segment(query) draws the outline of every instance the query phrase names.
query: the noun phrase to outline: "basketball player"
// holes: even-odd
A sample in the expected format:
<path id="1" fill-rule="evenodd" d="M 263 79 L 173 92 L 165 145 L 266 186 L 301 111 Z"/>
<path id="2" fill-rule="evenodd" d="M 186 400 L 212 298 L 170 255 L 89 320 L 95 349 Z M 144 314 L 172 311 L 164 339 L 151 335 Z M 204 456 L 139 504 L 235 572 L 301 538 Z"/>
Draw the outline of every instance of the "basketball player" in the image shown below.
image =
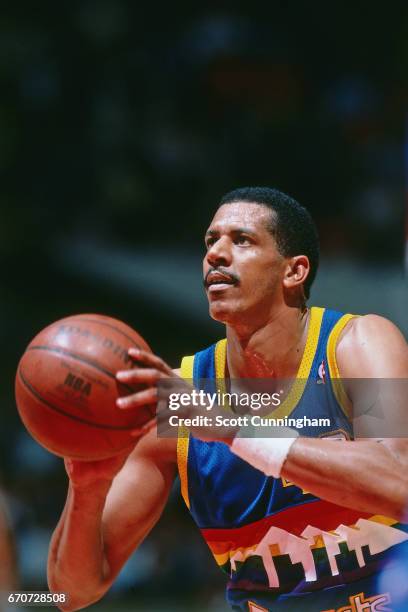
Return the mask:
<path id="1" fill-rule="evenodd" d="M 300 385 L 279 408 L 279 416 L 329 416 L 331 425 L 313 431 L 305 429 L 299 438 L 287 429 L 283 438 L 246 438 L 239 435 L 223 441 L 208 441 L 212 434 L 193 427 L 188 438 L 160 438 L 150 426 L 141 431 L 131 454 L 97 462 L 65 461 L 70 481 L 66 505 L 50 545 L 49 582 L 51 590 L 69 592 L 70 602 L 65 610 L 76 610 L 99 600 L 111 585 L 124 563 L 160 518 L 177 471 L 180 475 L 182 495 L 217 562 L 227 575 L 227 599 L 234 610 L 332 611 L 390 609 L 390 593 L 377 591 L 375 576 L 383 562 L 408 545 L 408 529 L 405 511 L 408 499 L 408 442 L 406 438 L 353 440 L 352 408 L 361 404 L 361 386 L 347 383 L 348 379 L 408 378 L 408 348 L 402 335 L 390 321 L 374 315 L 356 317 L 321 308 L 305 307 L 318 264 L 318 242 L 315 228 L 308 212 L 293 199 L 277 191 L 265 188 L 244 188 L 225 195 L 206 233 L 206 254 L 202 268 L 211 317 L 226 324 L 226 339 L 182 361 L 181 370 L 172 371 L 159 357 L 131 349 L 131 357 L 146 368 L 117 373 L 119 381 L 148 384 L 148 389 L 118 400 L 118 410 L 156 402 L 158 380 L 178 376 L 188 379 L 276 379 L 298 378 Z M 340 377 L 346 382 L 344 388 L 333 383 Z M 321 382 L 317 395 L 311 382 Z"/>

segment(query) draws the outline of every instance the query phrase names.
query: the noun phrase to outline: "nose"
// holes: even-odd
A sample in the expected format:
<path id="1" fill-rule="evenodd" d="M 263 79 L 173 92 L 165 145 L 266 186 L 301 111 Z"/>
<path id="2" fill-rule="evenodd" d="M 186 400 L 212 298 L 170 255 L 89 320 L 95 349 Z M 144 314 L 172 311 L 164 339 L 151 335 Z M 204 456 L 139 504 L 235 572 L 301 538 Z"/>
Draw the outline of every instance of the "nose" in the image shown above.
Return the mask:
<path id="1" fill-rule="evenodd" d="M 222 266 L 227 267 L 231 264 L 232 258 L 230 243 L 227 236 L 222 236 L 211 245 L 208 249 L 206 256 L 207 261 L 209 265 L 213 267 Z"/>

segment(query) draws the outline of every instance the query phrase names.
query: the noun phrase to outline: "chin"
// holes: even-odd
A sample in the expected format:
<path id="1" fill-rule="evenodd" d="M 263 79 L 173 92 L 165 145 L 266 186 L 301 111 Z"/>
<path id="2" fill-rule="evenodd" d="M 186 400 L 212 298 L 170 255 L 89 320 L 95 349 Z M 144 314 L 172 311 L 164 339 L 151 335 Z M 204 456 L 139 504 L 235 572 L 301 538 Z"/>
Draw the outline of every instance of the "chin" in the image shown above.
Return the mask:
<path id="1" fill-rule="evenodd" d="M 223 323 L 226 323 L 229 319 L 231 315 L 231 308 L 225 304 L 219 303 L 209 303 L 209 311 L 210 317 L 216 321 Z"/>
<path id="2" fill-rule="evenodd" d="M 225 324 L 230 323 L 236 320 L 238 315 L 238 309 L 230 304 L 219 302 L 214 302 L 209 304 L 209 311 L 210 317 L 216 321 L 220 322 Z"/>

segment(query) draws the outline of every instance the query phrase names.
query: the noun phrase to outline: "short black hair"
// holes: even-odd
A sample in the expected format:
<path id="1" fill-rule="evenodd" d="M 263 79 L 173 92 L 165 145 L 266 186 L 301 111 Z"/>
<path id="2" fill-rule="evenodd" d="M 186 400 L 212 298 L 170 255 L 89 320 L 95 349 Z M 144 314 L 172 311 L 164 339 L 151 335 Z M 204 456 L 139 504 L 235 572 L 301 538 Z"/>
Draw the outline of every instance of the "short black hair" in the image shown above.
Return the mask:
<path id="1" fill-rule="evenodd" d="M 229 192 L 222 197 L 219 206 L 240 201 L 262 205 L 268 208 L 275 213 L 271 217 L 271 222 L 268 229 L 275 239 L 279 253 L 285 257 L 291 257 L 302 254 L 308 257 L 310 264 L 310 272 L 304 284 L 305 299 L 309 298 L 311 286 L 315 278 L 319 262 L 319 239 L 315 224 L 308 210 L 299 204 L 295 199 L 276 189 L 267 187 L 242 187 Z"/>

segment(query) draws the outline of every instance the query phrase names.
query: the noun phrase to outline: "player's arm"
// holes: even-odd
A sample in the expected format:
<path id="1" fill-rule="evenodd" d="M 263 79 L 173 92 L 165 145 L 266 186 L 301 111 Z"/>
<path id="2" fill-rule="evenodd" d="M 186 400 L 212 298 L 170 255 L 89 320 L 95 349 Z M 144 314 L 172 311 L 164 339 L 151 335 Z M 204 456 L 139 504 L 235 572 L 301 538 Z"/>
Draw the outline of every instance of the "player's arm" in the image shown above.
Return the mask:
<path id="1" fill-rule="evenodd" d="M 48 566 L 48 577 L 50 589 L 54 592 L 66 592 L 69 598 L 67 605 L 61 606 L 65 610 L 76 610 L 87 606 L 101 598 L 109 588 L 125 562 L 153 527 L 161 514 L 169 494 L 175 474 L 175 440 L 158 440 L 154 430 L 141 439 L 118 472 L 124 457 L 119 457 L 99 462 L 68 462 L 67 466 L 70 482 L 66 505 L 51 542 Z"/>
<path id="2" fill-rule="evenodd" d="M 386 515 L 407 523 L 408 489 L 408 438 L 364 439 L 340 443 L 329 440 L 298 438 L 291 447 L 281 472 L 282 476 L 304 489 L 322 498 L 340 505 L 363 511 Z M 397 328 L 388 320 L 372 315 L 355 319 L 346 327 L 337 349 L 337 359 L 340 373 L 343 379 L 359 378 L 408 379 L 408 349 L 404 338 Z M 365 385 L 350 385 L 351 401 L 356 406 L 360 401 L 358 388 Z M 405 422 L 408 416 L 408 399 L 398 398 L 404 402 Z"/>

